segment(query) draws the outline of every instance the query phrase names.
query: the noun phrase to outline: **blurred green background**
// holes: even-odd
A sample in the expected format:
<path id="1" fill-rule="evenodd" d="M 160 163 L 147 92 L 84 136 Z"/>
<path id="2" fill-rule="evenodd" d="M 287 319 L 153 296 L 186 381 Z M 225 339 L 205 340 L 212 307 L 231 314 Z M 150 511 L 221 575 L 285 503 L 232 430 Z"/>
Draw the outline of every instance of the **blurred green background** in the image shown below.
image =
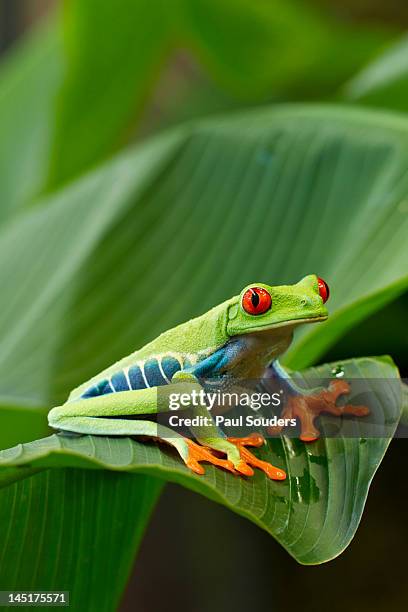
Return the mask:
<path id="1" fill-rule="evenodd" d="M 0 47 L 3 69 L 0 91 L 0 215 L 7 225 L 31 207 L 66 186 L 128 146 L 185 120 L 288 102 L 331 102 L 408 113 L 408 5 L 401 0 L 305 0 L 273 2 L 160 0 L 114 3 L 91 1 L 58 3 L 35 0 L 0 0 Z M 314 567 L 299 566 L 268 534 L 222 507 L 173 484 L 167 486 L 149 524 L 119 609 L 149 612 L 173 607 L 197 612 L 253 609 L 279 611 L 288 609 L 369 611 L 406 610 L 408 601 L 404 582 L 407 533 L 404 502 L 406 440 L 394 440 L 376 477 L 358 534 L 347 550 L 332 563 Z M 15 431 L 4 432 L 4 447 L 44 433 L 43 410 L 49 401 L 63 400 L 69 388 L 102 366 L 109 355 L 97 353 L 92 335 L 80 341 L 87 319 L 88 294 L 96 284 L 109 282 L 90 266 L 85 281 L 76 290 L 74 303 L 85 319 L 68 323 L 62 343 L 66 350 L 52 362 L 50 380 L 41 380 L 50 353 L 38 359 L 34 374 L 20 394 L 33 399 L 34 411 L 16 421 Z M 391 353 L 403 376 L 408 376 L 407 293 L 398 296 L 347 331 L 318 357 L 319 361 L 339 360 L 354 356 Z M 152 188 L 144 197 L 146 232 L 159 213 L 151 203 L 166 197 Z M 113 267 L 116 260 L 108 239 L 101 240 L 93 259 L 105 257 Z M 143 231 L 124 214 L 112 226 L 129 227 L 128 241 Z M 155 336 L 154 321 L 145 321 L 146 330 L 134 329 L 134 339 Z M 110 306 L 119 313 L 120 281 L 112 291 Z M 141 284 L 151 275 L 162 278 L 156 270 L 137 270 Z M 41 321 L 31 344 L 34 348 L 44 341 Z M 109 358 L 121 357 L 122 345 L 111 343 Z M 58 10 L 64 16 L 63 34 L 54 24 Z M 222 254 L 214 259 L 210 276 L 218 272 Z M 19 279 L 19 262 L 13 259 L 9 266 Z M 61 291 L 60 303 L 74 299 Z M 173 318 L 183 320 L 183 304 Z M 12 389 L 13 377 L 1 389 Z M 193 175 L 195 168 L 185 168 L 185 173 Z M 136 197 L 131 189 L 123 198 Z M 12 423 L 15 399 L 9 411 Z M 181 185 L 171 184 L 175 195 Z M 124 41 L 123 45 L 111 44 L 115 39 Z M 96 215 L 87 221 L 97 223 Z"/>

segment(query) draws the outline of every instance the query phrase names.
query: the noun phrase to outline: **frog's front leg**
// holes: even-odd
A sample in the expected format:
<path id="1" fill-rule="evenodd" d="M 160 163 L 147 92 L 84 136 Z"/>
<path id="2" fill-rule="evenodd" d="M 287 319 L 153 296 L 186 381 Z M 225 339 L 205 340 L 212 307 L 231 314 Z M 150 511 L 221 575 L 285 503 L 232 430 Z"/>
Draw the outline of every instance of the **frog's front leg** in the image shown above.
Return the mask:
<path id="1" fill-rule="evenodd" d="M 243 438 L 225 437 L 211 419 L 209 425 L 202 428 L 193 427 L 192 432 L 202 447 L 205 447 L 226 455 L 228 460 L 233 466 L 236 472 L 249 477 L 254 474 L 253 467 L 260 469 L 270 478 L 274 480 L 283 480 L 287 477 L 284 470 L 258 458 L 246 447 L 261 447 L 265 442 L 263 436 L 257 432 Z M 197 364 L 175 374 L 172 380 L 197 381 L 201 378 L 211 377 L 220 372 L 228 365 L 230 366 L 239 355 L 236 345 L 230 345 L 222 348 Z M 200 416 L 209 418 L 210 414 L 205 406 L 195 407 L 195 413 Z"/>
<path id="2" fill-rule="evenodd" d="M 241 474 L 248 476 L 254 475 L 253 467 L 260 469 L 272 480 L 282 480 L 286 479 L 286 474 L 284 470 L 273 465 L 256 457 L 247 447 L 261 447 L 265 442 L 264 437 L 260 434 L 254 432 L 248 436 L 240 438 L 232 437 L 223 438 L 221 437 L 208 437 L 200 439 L 201 444 L 208 446 L 214 450 L 225 453 L 234 466 L 235 470 Z"/>
<path id="3" fill-rule="evenodd" d="M 250 452 L 247 447 L 259 447 L 263 445 L 265 441 L 261 434 L 255 433 L 242 438 L 226 437 L 220 432 L 211 419 L 211 424 L 199 429 L 192 428 L 195 437 L 202 446 L 217 452 L 225 454 L 236 472 L 246 476 L 251 476 L 255 473 L 252 468 L 255 467 L 261 470 L 270 478 L 274 480 L 284 480 L 287 474 L 280 468 L 278 468 L 267 462 L 260 459 Z M 192 457 L 194 458 L 197 449 L 192 449 Z M 207 413 L 208 419 L 208 410 L 204 408 Z"/>
<path id="4" fill-rule="evenodd" d="M 247 447 L 258 447 L 263 445 L 265 441 L 261 434 L 254 433 L 249 436 L 241 438 L 225 437 L 212 420 L 211 415 L 206 406 L 200 405 L 194 407 L 194 415 L 202 417 L 206 425 L 190 427 L 198 443 L 190 442 L 190 467 L 197 473 L 204 473 L 203 469 L 197 462 L 208 460 L 207 453 L 213 451 L 226 455 L 228 463 L 232 466 L 234 472 L 247 476 L 254 475 L 253 467 L 260 469 L 270 478 L 274 480 L 283 480 L 287 477 L 285 471 L 256 457 Z M 193 372 L 183 371 L 177 373 L 172 379 L 199 384 Z"/>
<path id="5" fill-rule="evenodd" d="M 319 438 L 320 434 L 314 423 L 316 418 L 323 413 L 331 414 L 336 416 L 351 415 L 361 417 L 369 415 L 369 407 L 362 405 L 355 405 L 347 404 L 343 406 L 336 405 L 338 398 L 349 393 L 351 389 L 349 383 L 338 379 L 331 381 L 327 389 L 323 388 L 306 392 L 298 387 L 289 380 L 289 376 L 279 363 L 275 360 L 268 369 L 269 376 L 281 381 L 288 390 L 288 398 L 280 416 L 284 419 L 298 419 L 301 428 L 300 439 L 305 442 L 312 442 Z M 268 428 L 269 434 L 279 434 L 284 427 L 277 426 Z"/>

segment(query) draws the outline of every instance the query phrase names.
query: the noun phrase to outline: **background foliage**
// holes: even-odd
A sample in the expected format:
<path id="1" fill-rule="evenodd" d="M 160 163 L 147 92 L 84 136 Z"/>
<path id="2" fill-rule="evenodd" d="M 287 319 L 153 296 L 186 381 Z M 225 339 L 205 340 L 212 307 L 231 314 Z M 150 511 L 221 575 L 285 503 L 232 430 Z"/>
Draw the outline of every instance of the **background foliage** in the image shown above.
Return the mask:
<path id="1" fill-rule="evenodd" d="M 394 43 L 400 28 L 392 22 L 352 21 L 316 3 L 299 1 L 126 0 L 119 11 L 112 2 L 72 0 L 57 7 L 4 58 L 0 75 L 0 274 L 2 297 L 0 365 L 1 448 L 47 435 L 46 411 L 75 385 L 171 325 L 203 311 L 256 277 L 290 283 L 306 272 L 318 271 L 333 285 L 332 316 L 324 331 L 308 329 L 288 355 L 288 363 L 300 368 L 321 360 L 388 352 L 405 373 L 407 368 L 406 307 L 407 152 L 405 115 L 391 116 L 385 109 L 405 110 L 405 38 Z M 122 592 L 140 537 L 163 483 L 150 476 L 65 469 L 36 474 L 33 467 L 3 468 L 4 483 L 30 475 L 1 491 L 2 588 L 55 588 L 67 579 L 78 610 L 113 610 Z M 266 581 L 279 565 L 279 550 L 271 541 L 254 548 L 251 529 L 239 522 L 238 540 Z M 163 580 L 170 559 L 159 552 L 170 536 L 156 522 L 175 524 L 170 505 L 162 505 L 147 542 L 154 550 L 143 554 Z M 169 548 L 182 540 L 187 558 L 195 560 L 195 544 L 203 546 L 206 534 L 185 537 L 193 522 L 205 523 L 213 510 L 195 512 L 189 497 L 179 509 L 184 525 Z M 232 559 L 240 555 L 233 528 L 220 509 L 216 519 L 226 529 Z M 319 100 L 342 102 L 342 106 L 273 107 L 278 103 Z M 205 609 L 206 601 L 197 575 L 204 570 L 198 563 L 194 576 L 200 596 L 193 609 Z M 244 604 L 243 590 L 238 586 L 223 589 Z M 151 296 L 148 310 L 140 302 L 140 295 Z M 145 143 L 130 150 L 126 146 L 149 136 Z M 198 119 L 223 110 L 223 118 Z M 256 110 L 235 115 L 236 110 L 249 107 Z M 177 126 L 157 136 L 167 126 Z"/>

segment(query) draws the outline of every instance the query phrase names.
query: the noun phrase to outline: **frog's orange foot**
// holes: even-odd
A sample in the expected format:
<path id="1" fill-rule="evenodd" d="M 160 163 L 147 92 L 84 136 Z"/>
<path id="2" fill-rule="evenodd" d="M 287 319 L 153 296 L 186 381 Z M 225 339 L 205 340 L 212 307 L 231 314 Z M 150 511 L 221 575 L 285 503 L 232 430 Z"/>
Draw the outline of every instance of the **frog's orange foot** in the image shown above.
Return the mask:
<path id="1" fill-rule="evenodd" d="M 213 454 L 209 449 L 197 443 L 190 439 L 186 438 L 186 442 L 188 446 L 188 455 L 185 461 L 186 465 L 195 473 L 201 475 L 205 474 L 205 469 L 200 464 L 201 461 L 205 461 L 214 465 L 225 469 L 233 473 L 235 473 L 234 465 L 230 460 L 222 459 Z"/>
<path id="2" fill-rule="evenodd" d="M 361 417 L 369 414 L 369 410 L 367 406 L 360 405 L 356 406 L 349 404 L 342 406 L 337 406 L 336 402 L 339 397 L 350 392 L 350 385 L 345 381 L 335 380 L 330 383 L 329 388 L 323 390 L 316 394 L 291 396 L 282 413 L 282 418 L 296 418 L 300 421 L 301 430 L 300 439 L 305 442 L 311 442 L 319 438 L 320 433 L 314 424 L 314 420 L 322 413 L 332 414 L 336 416 L 347 415 L 352 415 Z M 280 433 L 282 427 L 272 427 L 267 431 L 274 434 Z"/>
<path id="3" fill-rule="evenodd" d="M 228 442 L 236 446 L 240 452 L 241 462 L 236 465 L 235 468 L 239 473 L 250 476 L 254 474 L 252 467 L 255 467 L 260 469 L 270 478 L 274 480 L 283 480 L 286 478 L 286 474 L 282 469 L 278 468 L 267 462 L 259 459 L 245 447 L 249 446 L 258 447 L 263 445 L 265 441 L 263 436 L 260 434 L 254 433 L 246 437 L 240 438 L 231 437 L 227 438 Z"/>
<path id="4" fill-rule="evenodd" d="M 200 475 L 206 473 L 200 462 L 204 461 L 225 469 L 235 474 L 241 474 L 247 476 L 255 475 L 252 466 L 261 469 L 270 478 L 276 480 L 284 480 L 287 474 L 282 470 L 265 461 L 260 460 L 247 449 L 246 446 L 258 447 L 263 445 L 265 441 L 263 436 L 259 434 L 254 433 L 249 436 L 241 438 L 227 438 L 227 441 L 237 447 L 240 455 L 241 461 L 234 465 L 230 460 L 221 458 L 216 454 L 212 452 L 211 448 L 199 444 L 190 439 L 186 438 L 185 440 L 188 446 L 188 455 L 185 463 L 191 470 Z"/>

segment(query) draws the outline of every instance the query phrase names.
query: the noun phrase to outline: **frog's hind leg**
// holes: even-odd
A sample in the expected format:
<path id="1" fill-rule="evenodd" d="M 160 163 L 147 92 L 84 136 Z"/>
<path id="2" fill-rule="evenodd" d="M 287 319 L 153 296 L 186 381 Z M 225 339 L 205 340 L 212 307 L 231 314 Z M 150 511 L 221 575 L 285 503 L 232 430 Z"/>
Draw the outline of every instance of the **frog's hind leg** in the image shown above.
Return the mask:
<path id="1" fill-rule="evenodd" d="M 277 470 L 277 479 L 285 478 L 284 472 L 257 459 L 245 446 L 255 445 L 252 438 L 250 443 L 230 441 L 223 437 L 209 418 L 210 425 L 202 428 L 191 427 L 197 442 L 182 436 L 175 431 L 151 421 L 125 418 L 169 411 L 168 395 L 173 390 L 170 384 L 166 389 L 168 394 L 159 394 L 155 388 L 119 392 L 88 399 L 79 398 L 51 410 L 48 416 L 49 425 L 55 429 L 82 434 L 114 436 L 147 436 L 161 440 L 176 448 L 186 465 L 197 474 L 204 474 L 204 469 L 199 463 L 204 461 L 233 472 L 248 475 L 254 474 L 251 465 L 261 468 L 267 473 L 266 465 L 270 467 L 269 475 L 273 478 L 273 470 Z M 201 390 L 200 386 L 191 375 L 181 377 L 174 387 L 174 391 L 190 393 L 194 390 Z M 194 407 L 194 413 L 209 417 L 208 410 L 204 406 Z M 223 453 L 226 457 L 220 458 L 218 453 Z"/>
<path id="2" fill-rule="evenodd" d="M 261 435 L 255 434 L 244 439 L 232 438 L 228 439 L 221 437 L 217 432 L 217 437 L 198 438 L 194 441 L 179 434 L 169 428 L 152 421 L 88 416 L 65 416 L 61 414 L 51 420 L 53 426 L 57 428 L 65 434 L 112 436 L 139 436 L 155 439 L 165 443 L 175 448 L 188 468 L 200 475 L 206 472 L 200 462 L 206 462 L 227 470 L 232 473 L 250 476 L 254 473 L 251 466 L 260 468 L 271 478 L 280 480 L 286 478 L 284 472 L 268 463 L 260 460 L 248 450 L 245 446 L 260 446 L 264 441 Z M 226 458 L 221 458 L 218 453 L 226 454 Z"/>
<path id="3" fill-rule="evenodd" d="M 71 418 L 59 417 L 58 422 L 58 428 L 64 433 L 70 434 L 69 428 L 75 426 L 74 435 L 83 434 L 109 436 L 140 436 L 155 439 L 165 443 L 175 448 L 188 468 L 200 475 L 206 472 L 199 462 L 205 461 L 234 473 L 234 466 L 229 460 L 220 458 L 212 453 L 209 449 L 203 447 L 189 439 L 166 427 L 151 421 L 123 419 L 113 419 L 96 417 L 80 416 L 75 418 L 75 424 Z"/>
<path id="4" fill-rule="evenodd" d="M 235 473 L 234 467 L 231 461 L 219 457 L 208 449 L 179 434 L 171 429 L 152 421 L 139 420 L 143 415 L 154 414 L 169 410 L 168 396 L 173 389 L 170 384 L 166 387 L 167 393 L 159 394 L 157 388 L 152 388 L 120 392 L 100 396 L 90 399 L 80 398 L 52 409 L 48 415 L 48 421 L 50 426 L 60 431 L 81 434 L 115 436 L 145 436 L 158 439 L 176 448 L 179 454 L 187 466 L 196 473 L 203 474 L 205 469 L 198 462 L 205 461 Z M 193 390 L 201 390 L 200 386 L 193 377 L 189 376 L 177 383 L 174 387 L 174 391 L 189 393 Z M 125 418 L 136 415 L 137 419 Z"/>

